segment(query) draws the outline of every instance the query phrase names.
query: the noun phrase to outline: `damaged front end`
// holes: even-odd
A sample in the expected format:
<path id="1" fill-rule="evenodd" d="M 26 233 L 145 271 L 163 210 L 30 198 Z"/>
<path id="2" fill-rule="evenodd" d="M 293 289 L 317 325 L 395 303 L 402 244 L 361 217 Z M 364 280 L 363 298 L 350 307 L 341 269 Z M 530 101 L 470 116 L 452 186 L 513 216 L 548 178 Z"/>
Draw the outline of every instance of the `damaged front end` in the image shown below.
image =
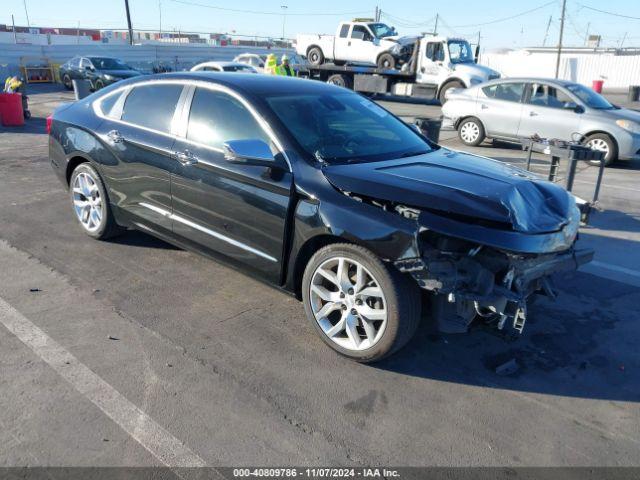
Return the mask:
<path id="1" fill-rule="evenodd" d="M 415 212 L 418 225 L 418 240 L 421 257 L 398 260 L 394 264 L 400 271 L 411 274 L 422 288 L 434 294 L 431 303 L 431 313 L 440 330 L 449 333 L 465 332 L 477 315 L 501 330 L 511 329 L 521 334 L 527 317 L 527 301 L 533 294 L 542 294 L 555 299 L 550 276 L 555 273 L 574 270 L 593 259 L 593 251 L 586 249 L 579 250 L 574 247 L 579 221 L 579 213 L 576 208 L 563 230 L 546 234 L 530 235 L 498 228 L 494 225 L 465 224 L 461 221 L 445 218 L 430 212 Z M 401 211 L 407 214 L 405 206 Z"/>

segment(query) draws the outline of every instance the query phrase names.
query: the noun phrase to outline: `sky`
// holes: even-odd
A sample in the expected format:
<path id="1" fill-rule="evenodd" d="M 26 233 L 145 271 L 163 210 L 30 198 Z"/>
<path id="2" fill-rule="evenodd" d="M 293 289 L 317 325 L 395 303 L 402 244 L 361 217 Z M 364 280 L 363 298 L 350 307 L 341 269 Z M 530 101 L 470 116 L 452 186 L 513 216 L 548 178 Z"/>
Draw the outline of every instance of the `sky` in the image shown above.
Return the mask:
<path id="1" fill-rule="evenodd" d="M 562 0 L 474 0 L 441 1 L 419 0 L 322 0 L 318 2 L 295 0 L 136 0 L 129 0 L 133 28 L 158 30 L 162 21 L 162 31 L 189 31 L 227 33 L 240 35 L 281 37 L 284 23 L 284 37 L 294 38 L 297 33 L 334 33 L 338 22 L 360 16 L 373 17 L 376 5 L 382 10 L 382 21 L 396 27 L 399 33 L 410 35 L 433 30 L 437 13 L 439 17 L 438 34 L 462 36 L 474 41 L 480 36 L 483 49 L 541 46 L 546 36 L 546 46 L 556 45 L 558 40 Z M 126 29 L 125 0 L 1 0 L 0 23 L 11 24 L 11 14 L 15 17 L 16 25 L 27 25 L 26 8 L 31 26 L 52 27 L 77 27 L 111 29 Z M 565 24 L 565 45 L 574 46 L 583 45 L 587 32 L 603 36 L 603 47 L 640 47 L 640 0 L 567 0 L 567 20 Z M 594 11 L 590 8 L 608 11 L 619 16 Z"/>

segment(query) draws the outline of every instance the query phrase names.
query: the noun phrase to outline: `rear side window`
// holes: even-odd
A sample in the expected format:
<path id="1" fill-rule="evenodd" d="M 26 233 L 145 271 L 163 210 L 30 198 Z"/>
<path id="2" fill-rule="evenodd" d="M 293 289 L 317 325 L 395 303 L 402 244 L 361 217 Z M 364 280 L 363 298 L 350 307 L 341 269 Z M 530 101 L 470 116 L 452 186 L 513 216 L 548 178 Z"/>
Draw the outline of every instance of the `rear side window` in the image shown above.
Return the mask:
<path id="1" fill-rule="evenodd" d="M 182 89 L 182 85 L 166 84 L 161 84 L 157 85 L 148 85 L 136 87 L 130 92 L 126 99 L 121 120 L 140 126 L 165 133 L 169 133 L 171 129 L 171 124 L 173 117 Z"/>
<path id="2" fill-rule="evenodd" d="M 345 24 L 343 25 L 342 26 L 339 35 L 340 38 L 347 38 L 350 26 L 349 24 Z"/>
<path id="3" fill-rule="evenodd" d="M 493 85 L 487 86 L 482 89 L 483 92 L 487 97 L 505 101 L 517 102 L 521 101 L 525 85 L 524 83 L 501 83 Z"/>
<path id="4" fill-rule="evenodd" d="M 187 134 L 188 139 L 211 147 L 222 148 L 224 142 L 231 140 L 260 139 L 270 145 L 270 139 L 253 116 L 240 101 L 225 93 L 201 88 L 197 88 L 193 98 L 189 119 Z"/>

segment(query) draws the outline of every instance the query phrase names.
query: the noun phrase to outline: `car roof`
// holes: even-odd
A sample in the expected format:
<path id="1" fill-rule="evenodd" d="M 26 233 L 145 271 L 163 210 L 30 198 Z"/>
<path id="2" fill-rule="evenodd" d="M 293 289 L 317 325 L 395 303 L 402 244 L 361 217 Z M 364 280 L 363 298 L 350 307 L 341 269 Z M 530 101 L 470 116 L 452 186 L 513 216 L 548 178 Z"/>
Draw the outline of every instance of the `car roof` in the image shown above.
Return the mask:
<path id="1" fill-rule="evenodd" d="M 348 90 L 323 82 L 301 78 L 270 75 L 258 75 L 250 73 L 197 71 L 193 72 L 177 72 L 148 75 L 125 80 L 118 83 L 132 85 L 157 80 L 193 80 L 209 82 L 227 87 L 238 92 L 256 96 L 269 95 L 314 94 L 332 94 L 349 92 Z"/>
<path id="2" fill-rule="evenodd" d="M 501 83 L 516 83 L 520 82 L 531 83 L 545 83 L 557 85 L 562 86 L 574 85 L 576 83 L 568 80 L 540 77 L 503 77 L 503 78 L 492 80 L 481 85 L 484 86 L 488 83 L 494 84 Z"/>
<path id="3" fill-rule="evenodd" d="M 199 63 L 194 66 L 215 66 L 224 67 L 235 66 L 244 68 L 251 67 L 246 64 L 242 63 L 233 61 L 207 61 L 205 62 Z"/>

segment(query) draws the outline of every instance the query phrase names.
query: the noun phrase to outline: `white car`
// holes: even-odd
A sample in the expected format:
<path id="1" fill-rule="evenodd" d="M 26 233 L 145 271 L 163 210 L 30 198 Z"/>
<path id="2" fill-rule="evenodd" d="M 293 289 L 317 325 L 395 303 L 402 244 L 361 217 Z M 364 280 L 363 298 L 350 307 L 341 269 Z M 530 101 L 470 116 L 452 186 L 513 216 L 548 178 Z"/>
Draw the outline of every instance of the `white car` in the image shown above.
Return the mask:
<path id="1" fill-rule="evenodd" d="M 249 65 L 242 63 L 234 62 L 210 61 L 208 62 L 204 62 L 196 65 L 191 68 L 190 71 L 207 71 L 226 72 L 249 73 L 258 73 L 256 69 Z"/>
<path id="2" fill-rule="evenodd" d="M 246 53 L 236 56 L 233 61 L 239 63 L 248 65 L 254 68 L 258 73 L 264 73 L 264 69 L 267 57 L 267 55 L 261 54 Z"/>

